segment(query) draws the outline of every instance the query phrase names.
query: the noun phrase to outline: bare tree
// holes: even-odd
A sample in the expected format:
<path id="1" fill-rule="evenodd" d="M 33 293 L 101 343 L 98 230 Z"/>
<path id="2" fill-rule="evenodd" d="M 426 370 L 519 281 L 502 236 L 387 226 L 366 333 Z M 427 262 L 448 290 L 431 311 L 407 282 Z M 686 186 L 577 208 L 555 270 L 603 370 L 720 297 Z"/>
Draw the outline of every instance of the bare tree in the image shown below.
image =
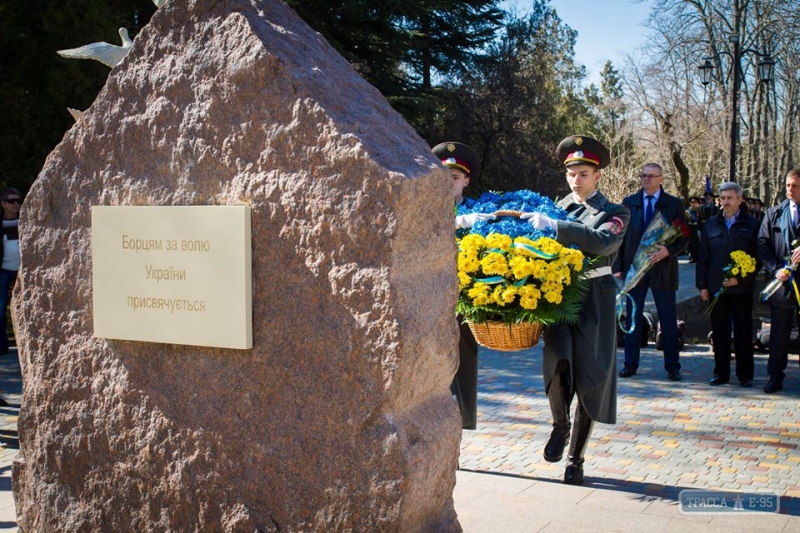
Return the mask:
<path id="1" fill-rule="evenodd" d="M 638 124 L 639 140 L 649 155 L 671 163 L 676 191 L 684 197 L 700 191 L 708 174 L 714 186 L 730 178 L 731 146 L 735 147 L 735 178 L 749 195 L 760 196 L 770 204 L 782 190 L 781 183 L 787 169 L 796 165 L 800 142 L 798 113 L 800 90 L 800 19 L 796 3 L 776 0 L 656 0 L 648 25 L 653 31 L 653 37 L 637 59 L 629 56 L 623 74 L 630 105 L 640 110 Z M 776 60 L 773 81 L 767 84 L 759 81 L 757 66 L 768 54 Z M 703 88 L 698 67 L 707 59 L 713 67 L 712 82 Z"/>

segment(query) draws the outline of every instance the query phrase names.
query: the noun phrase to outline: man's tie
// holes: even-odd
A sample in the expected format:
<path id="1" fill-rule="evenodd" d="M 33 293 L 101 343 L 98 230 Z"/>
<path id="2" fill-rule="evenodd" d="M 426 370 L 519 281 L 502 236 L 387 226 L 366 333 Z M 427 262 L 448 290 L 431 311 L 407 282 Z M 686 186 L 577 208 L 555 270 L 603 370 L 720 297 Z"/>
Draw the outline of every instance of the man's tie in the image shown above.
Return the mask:
<path id="1" fill-rule="evenodd" d="M 652 220 L 654 213 L 654 196 L 650 195 L 646 195 L 646 204 L 644 216 L 644 225 L 645 231 Z"/>
<path id="2" fill-rule="evenodd" d="M 792 226 L 795 231 L 797 231 L 797 227 L 799 222 L 800 222 L 800 217 L 798 214 L 798 209 L 800 209 L 797 204 L 792 204 L 791 212 Z"/>

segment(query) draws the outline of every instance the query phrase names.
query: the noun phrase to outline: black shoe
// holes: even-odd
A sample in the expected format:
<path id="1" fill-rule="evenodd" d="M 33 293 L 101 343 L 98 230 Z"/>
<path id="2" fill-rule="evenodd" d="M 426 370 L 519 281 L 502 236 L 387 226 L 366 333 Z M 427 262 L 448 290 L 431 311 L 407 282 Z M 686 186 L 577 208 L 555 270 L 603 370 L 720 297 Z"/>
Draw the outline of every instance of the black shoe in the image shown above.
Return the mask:
<path id="1" fill-rule="evenodd" d="M 554 426 L 549 439 L 546 444 L 543 451 L 544 459 L 548 462 L 559 462 L 563 458 L 563 454 L 570 437 L 570 424 L 565 427 Z"/>
<path id="2" fill-rule="evenodd" d="M 681 381 L 682 377 L 679 371 L 675 370 L 676 371 L 669 371 L 668 374 L 668 379 L 672 381 Z"/>
<path id="3" fill-rule="evenodd" d="M 741 387 L 748 388 L 752 387 L 753 385 L 753 380 L 749 379 L 751 380 L 744 380 L 740 381 L 740 383 Z"/>
<path id="4" fill-rule="evenodd" d="M 8 402 L 4 399 L 5 398 L 0 397 L 0 406 L 4 407 L 9 406 Z"/>
<path id="5" fill-rule="evenodd" d="M 584 481 L 584 473 L 583 469 L 585 452 L 588 446 L 588 442 L 590 438 L 594 422 L 590 419 L 583 406 L 579 403 L 576 411 L 574 424 L 573 425 L 568 457 L 568 464 L 565 470 L 564 477 L 564 483 L 572 485 L 581 485 Z"/>
<path id="6" fill-rule="evenodd" d="M 783 389 L 782 383 L 783 379 L 775 376 L 771 376 L 768 382 L 763 389 L 765 393 L 774 393 L 779 391 Z"/>
<path id="7" fill-rule="evenodd" d="M 624 377 L 622 378 L 630 377 L 636 374 L 637 370 L 631 366 L 629 365 L 624 365 L 622 370 L 619 373 L 619 377 Z"/>
<path id="8" fill-rule="evenodd" d="M 729 383 L 729 379 L 723 379 L 715 375 L 709 382 L 709 385 L 716 386 L 727 384 Z M 672 379 L 671 376 L 670 379 Z"/>
<path id="9" fill-rule="evenodd" d="M 564 483 L 572 485 L 582 485 L 584 481 L 584 477 L 583 466 L 582 461 L 581 464 L 569 464 L 566 468 L 564 475 Z"/>

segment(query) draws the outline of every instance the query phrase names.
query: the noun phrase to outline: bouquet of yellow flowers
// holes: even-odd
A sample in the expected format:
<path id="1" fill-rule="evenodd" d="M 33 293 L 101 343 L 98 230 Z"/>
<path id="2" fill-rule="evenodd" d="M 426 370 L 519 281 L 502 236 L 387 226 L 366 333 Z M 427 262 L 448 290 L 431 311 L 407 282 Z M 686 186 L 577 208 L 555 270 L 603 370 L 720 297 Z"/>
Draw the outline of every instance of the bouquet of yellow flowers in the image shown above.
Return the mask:
<path id="1" fill-rule="evenodd" d="M 584 265 L 584 255 L 578 250 L 563 246 L 550 237 L 541 237 L 535 240 L 522 236 L 514 238 L 504 234 L 490 233 L 485 237 L 476 233 L 469 233 L 459 240 L 458 268 L 459 296 L 457 311 L 469 322 L 479 324 L 491 321 L 498 321 L 508 324 L 528 322 L 538 322 L 545 326 L 561 322 L 573 322 L 577 319 L 588 284 L 580 278 Z"/>
<path id="2" fill-rule="evenodd" d="M 735 250 L 730 253 L 731 262 L 723 268 L 723 284 L 719 290 L 715 293 L 714 298 L 707 309 L 707 314 L 710 315 L 719 298 L 725 291 L 728 287 L 724 285 L 725 281 L 733 278 L 742 279 L 749 274 L 755 272 L 756 266 L 756 260 L 744 251 L 740 250 Z"/>

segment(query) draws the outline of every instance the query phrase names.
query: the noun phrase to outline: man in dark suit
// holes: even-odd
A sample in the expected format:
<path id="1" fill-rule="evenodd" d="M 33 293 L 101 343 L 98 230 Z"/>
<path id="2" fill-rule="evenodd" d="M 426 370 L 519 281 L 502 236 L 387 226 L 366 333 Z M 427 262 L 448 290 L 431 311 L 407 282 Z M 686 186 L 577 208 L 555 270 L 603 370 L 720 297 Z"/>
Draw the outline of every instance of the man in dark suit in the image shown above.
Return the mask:
<path id="1" fill-rule="evenodd" d="M 644 303 L 648 288 L 652 293 L 656 306 L 662 334 L 664 357 L 664 366 L 670 380 L 681 381 L 679 356 L 676 299 L 678 284 L 678 256 L 687 247 L 689 239 L 682 236 L 666 246 L 659 245 L 657 251 L 650 255 L 651 268 L 638 284 L 628 292 L 636 306 L 634 314 L 630 300 L 627 305 L 627 328 L 631 330 L 631 318 L 635 317 L 635 328 L 625 335 L 625 352 L 624 365 L 618 376 L 626 378 L 635 375 L 639 365 Z M 686 225 L 685 210 L 681 200 L 666 193 L 662 188 L 663 168 L 655 163 L 648 163 L 643 168 L 640 177 L 642 189 L 636 193 L 625 198 L 622 204 L 630 210 L 630 225 L 626 233 L 613 269 L 615 278 L 623 279 L 631 266 L 645 230 L 656 214 L 660 213 L 669 224 L 676 220 Z"/>
<path id="2" fill-rule="evenodd" d="M 788 172 L 785 180 L 786 200 L 780 204 L 772 207 L 767 210 L 761 225 L 757 242 L 758 253 L 769 278 L 774 278 L 784 283 L 769 299 L 771 319 L 768 366 L 769 379 L 763 390 L 767 393 L 773 393 L 782 390 L 788 359 L 788 347 L 792 325 L 797 322 L 798 304 L 795 289 L 800 287 L 792 277 L 792 272 L 784 267 L 794 265 L 800 262 L 800 249 L 794 241 L 800 238 L 800 213 L 797 205 L 800 201 L 800 168 L 796 168 Z"/>

